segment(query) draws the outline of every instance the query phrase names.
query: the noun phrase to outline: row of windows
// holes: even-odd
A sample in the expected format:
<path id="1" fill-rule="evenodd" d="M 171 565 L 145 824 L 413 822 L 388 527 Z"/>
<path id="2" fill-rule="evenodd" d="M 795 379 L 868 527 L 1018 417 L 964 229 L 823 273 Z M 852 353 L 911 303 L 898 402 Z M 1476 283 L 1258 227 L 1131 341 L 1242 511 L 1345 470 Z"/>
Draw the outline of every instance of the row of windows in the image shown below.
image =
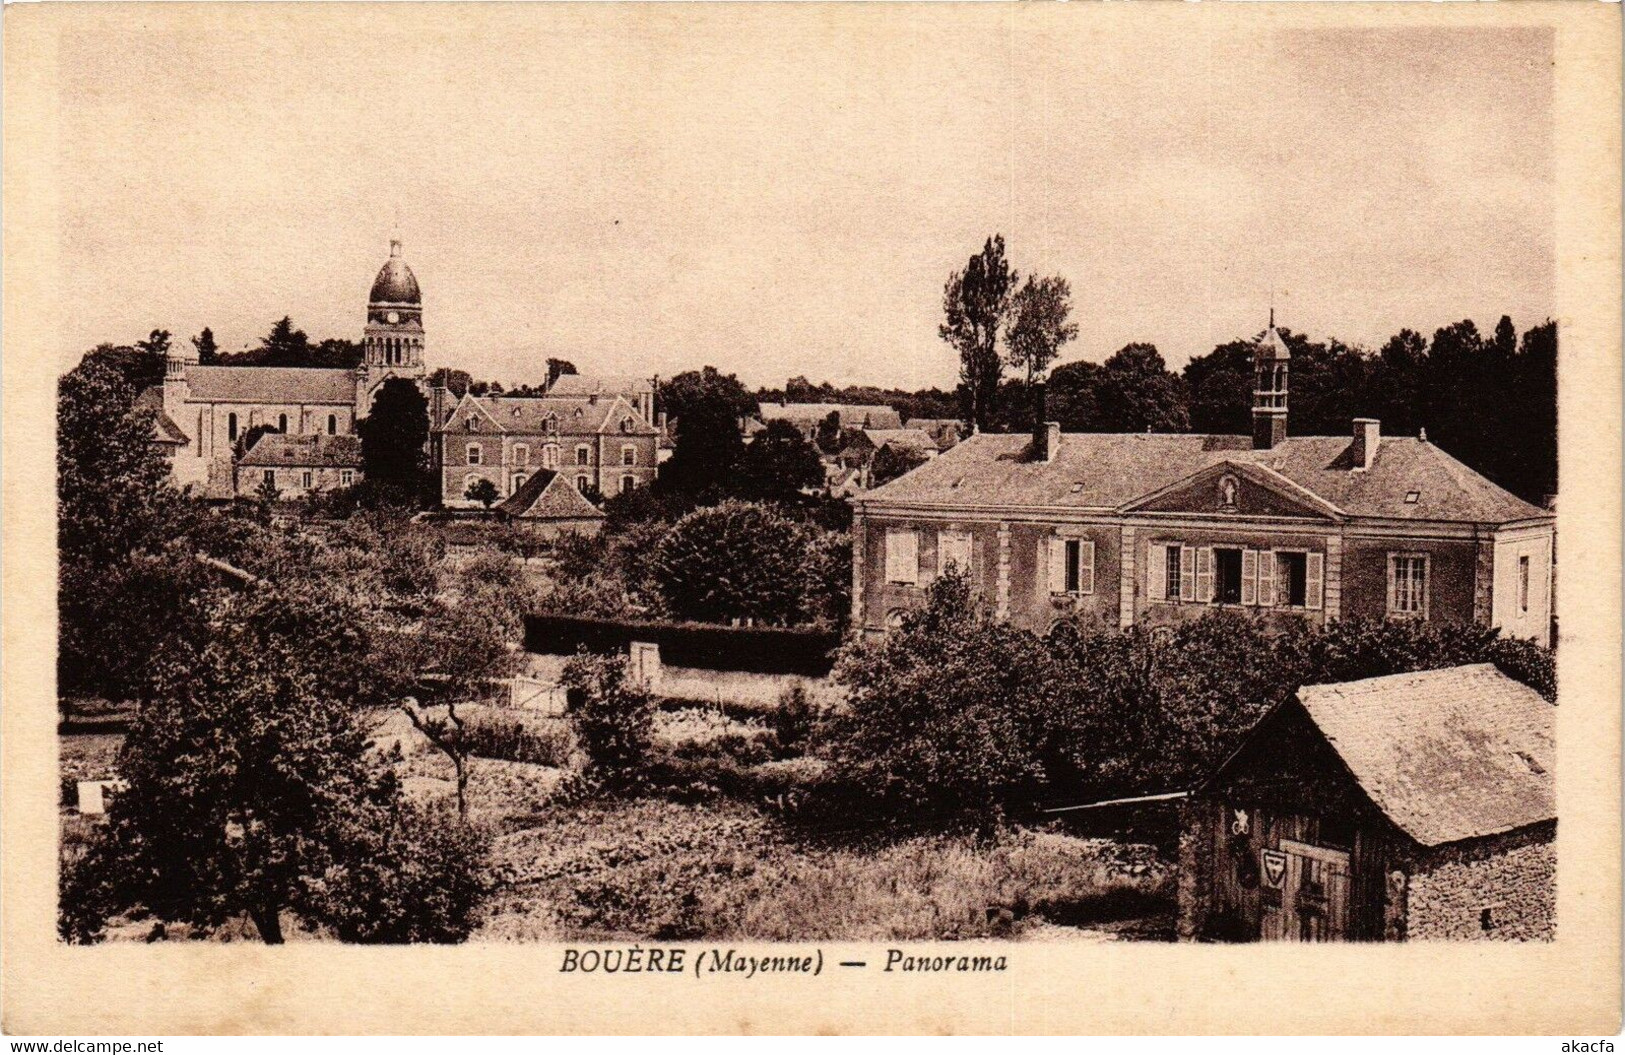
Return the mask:
<path id="1" fill-rule="evenodd" d="M 541 449 L 541 467 L 553 469 L 558 467 L 559 447 L 549 444 Z M 468 443 L 467 448 L 467 465 L 483 465 L 483 449 L 480 443 Z M 529 465 L 529 445 L 516 443 L 513 448 L 513 464 L 520 465 Z M 633 445 L 623 445 L 621 452 L 621 465 L 628 467 L 637 466 L 637 448 Z M 591 464 L 591 448 L 587 445 L 578 445 L 575 450 L 575 466 L 587 466 Z"/>
<path id="2" fill-rule="evenodd" d="M 1199 547 L 1176 543 L 1154 542 L 1148 549 L 1147 596 L 1154 601 L 1169 603 L 1212 603 L 1267 607 L 1290 607 L 1318 609 L 1323 605 L 1324 553 L 1304 550 L 1257 550 L 1240 547 Z"/>
<path id="3" fill-rule="evenodd" d="M 237 413 L 233 412 L 227 414 L 227 425 L 228 439 L 233 442 L 238 438 L 239 430 L 239 419 Z M 326 418 L 326 435 L 338 435 L 339 420 L 337 414 L 328 414 Z M 280 413 L 277 417 L 277 431 L 284 433 L 288 433 L 288 414 Z"/>
<path id="4" fill-rule="evenodd" d="M 310 490 L 314 485 L 314 474 L 312 470 L 303 470 L 300 474 L 300 485 L 303 489 Z M 354 483 L 354 471 L 350 469 L 341 469 L 340 474 L 340 486 L 349 487 Z M 276 474 L 275 470 L 268 469 L 263 471 L 262 478 L 265 483 L 272 486 L 276 486 Z"/>
<path id="5" fill-rule="evenodd" d="M 556 414 L 550 414 L 540 422 L 542 435 L 556 434 L 558 430 L 558 419 Z M 480 432 L 480 414 L 476 411 L 470 411 L 465 420 L 466 429 L 471 432 Z M 630 416 L 622 419 L 619 426 L 620 432 L 624 434 L 633 434 L 636 430 L 636 420 Z M 515 405 L 510 412 L 515 419 L 521 416 L 521 408 Z M 584 417 L 582 409 L 578 408 L 573 413 L 573 418 L 578 419 Z"/>
<path id="6" fill-rule="evenodd" d="M 620 477 L 620 492 L 625 493 L 634 489 L 639 485 L 635 475 L 627 474 Z M 585 493 L 591 485 L 591 478 L 585 474 L 575 476 L 575 483 L 578 491 Z M 463 481 L 465 490 L 486 477 L 479 473 L 467 473 Z M 516 473 L 513 478 L 512 491 L 517 492 L 530 477 L 524 473 Z"/>
<path id="7" fill-rule="evenodd" d="M 1149 545 L 1146 578 L 1147 597 L 1161 603 L 1221 604 L 1318 610 L 1324 605 L 1324 553 L 1310 550 L 1260 550 L 1241 547 L 1193 546 L 1175 542 L 1156 542 Z M 1052 595 L 1085 595 L 1095 593 L 1095 544 L 1090 540 L 1057 536 L 1040 540 L 1040 566 L 1046 568 L 1047 591 Z M 1429 605 L 1429 557 L 1423 553 L 1389 553 L 1387 611 L 1392 616 L 1426 619 Z M 885 580 L 900 585 L 920 584 L 919 531 L 893 528 L 884 535 Z M 942 530 L 937 535 L 937 575 L 953 567 L 969 572 L 973 566 L 973 537 L 967 532 Z M 1520 609 L 1528 611 L 1529 557 L 1520 557 L 1518 594 Z"/>

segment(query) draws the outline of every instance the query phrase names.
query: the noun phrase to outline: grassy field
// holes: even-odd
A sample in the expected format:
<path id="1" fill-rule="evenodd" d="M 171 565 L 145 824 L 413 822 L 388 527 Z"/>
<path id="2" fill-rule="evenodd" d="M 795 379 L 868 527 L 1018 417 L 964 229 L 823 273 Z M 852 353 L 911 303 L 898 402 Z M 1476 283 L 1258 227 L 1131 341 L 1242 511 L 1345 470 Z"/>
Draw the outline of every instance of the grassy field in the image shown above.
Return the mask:
<path id="1" fill-rule="evenodd" d="M 941 833 L 866 836 L 809 829 L 770 807 L 717 792 L 677 801 L 656 794 L 559 806 L 549 800 L 566 770 L 546 765 L 475 757 L 470 763 L 469 818 L 494 833 L 489 895 L 474 941 L 656 940 L 830 940 L 881 941 L 998 938 L 1029 940 L 1168 940 L 1172 931 L 1174 881 L 1171 863 L 1152 845 L 1109 837 L 1081 837 L 1059 828 L 1008 828 L 992 839 Z M 655 731 L 656 749 L 692 759 L 719 755 L 748 770 L 791 766 L 811 760 L 757 761 L 766 755 L 764 726 L 699 708 L 661 712 Z M 426 799 L 454 794 L 453 768 L 397 715 L 380 714 L 374 727 L 376 748 L 393 756 L 409 794 Z M 118 735 L 62 736 L 62 774 L 107 775 L 116 758 Z"/>

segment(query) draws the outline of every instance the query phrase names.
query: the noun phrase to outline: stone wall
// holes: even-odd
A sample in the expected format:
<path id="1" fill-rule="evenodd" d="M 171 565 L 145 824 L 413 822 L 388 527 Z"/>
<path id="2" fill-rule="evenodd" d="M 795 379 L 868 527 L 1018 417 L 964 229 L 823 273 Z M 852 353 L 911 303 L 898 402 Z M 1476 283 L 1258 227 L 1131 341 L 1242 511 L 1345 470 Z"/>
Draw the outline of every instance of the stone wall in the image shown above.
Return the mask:
<path id="1" fill-rule="evenodd" d="M 1458 848 L 1450 848 L 1430 854 L 1415 866 L 1406 891 L 1406 936 L 1411 940 L 1553 940 L 1555 929 L 1555 850 L 1550 827 L 1542 827 Z"/>

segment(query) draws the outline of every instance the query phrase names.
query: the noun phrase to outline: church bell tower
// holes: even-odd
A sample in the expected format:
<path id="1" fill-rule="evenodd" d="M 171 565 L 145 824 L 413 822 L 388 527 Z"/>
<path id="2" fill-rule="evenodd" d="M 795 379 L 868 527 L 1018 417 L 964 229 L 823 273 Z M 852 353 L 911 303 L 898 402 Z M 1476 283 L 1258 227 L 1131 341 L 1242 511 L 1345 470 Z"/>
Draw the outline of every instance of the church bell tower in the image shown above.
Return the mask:
<path id="1" fill-rule="evenodd" d="M 1289 350 L 1275 327 L 1274 313 L 1272 307 L 1268 329 L 1255 349 L 1255 385 L 1252 415 L 1253 431 L 1253 448 L 1258 449 L 1272 449 L 1285 441 L 1287 437 Z"/>
<path id="2" fill-rule="evenodd" d="M 401 377 L 421 384 L 424 376 L 424 334 L 420 291 L 416 278 L 401 256 L 401 240 L 393 239 L 390 244 L 390 256 L 378 273 L 370 292 L 364 336 L 364 361 L 362 369 L 363 408 L 369 406 L 377 386 L 390 377 Z"/>

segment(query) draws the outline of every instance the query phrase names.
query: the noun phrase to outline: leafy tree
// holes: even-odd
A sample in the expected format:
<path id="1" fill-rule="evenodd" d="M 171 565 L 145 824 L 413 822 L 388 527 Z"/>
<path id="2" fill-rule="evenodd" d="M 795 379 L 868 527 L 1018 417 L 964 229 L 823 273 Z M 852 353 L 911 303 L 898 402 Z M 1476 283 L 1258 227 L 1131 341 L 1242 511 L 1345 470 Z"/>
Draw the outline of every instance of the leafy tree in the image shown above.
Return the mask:
<path id="1" fill-rule="evenodd" d="M 1004 240 L 1000 234 L 988 239 L 981 252 L 971 257 L 964 269 L 952 272 L 944 288 L 944 321 L 939 327 L 939 336 L 957 351 L 960 361 L 960 396 L 963 419 L 984 430 L 991 424 L 1003 363 L 998 350 L 998 337 L 1007 317 L 1018 276 L 1005 260 Z"/>
<path id="2" fill-rule="evenodd" d="M 568 660 L 560 680 L 566 688 L 568 713 L 579 743 L 587 756 L 594 780 L 613 786 L 635 782 L 646 764 L 652 741 L 654 705 L 646 691 L 628 680 L 625 657 L 582 652 Z"/>
<path id="3" fill-rule="evenodd" d="M 738 620 L 752 620 L 772 624 L 793 624 L 802 611 L 807 569 L 807 539 L 801 526 L 767 506 L 730 501 L 697 510 L 680 519 L 657 543 L 650 558 L 650 574 L 668 610 L 677 618 L 722 623 Z"/>
<path id="4" fill-rule="evenodd" d="M 472 381 L 471 375 L 466 371 L 441 367 L 432 372 L 428 378 L 428 384 L 432 387 L 446 389 L 459 399 L 468 391 Z"/>
<path id="5" fill-rule="evenodd" d="M 271 477 L 267 476 L 261 482 L 254 492 L 255 500 L 267 506 L 274 504 L 279 500 L 281 492 Z"/>
<path id="6" fill-rule="evenodd" d="M 709 365 L 702 370 L 679 373 L 661 387 L 665 409 L 677 423 L 673 457 L 662 467 L 655 486 L 665 493 L 697 495 L 709 491 L 726 491 L 734 481 L 745 450 L 740 430 L 740 419 L 758 412 L 758 403 L 733 375 L 724 375 Z"/>
<path id="7" fill-rule="evenodd" d="M 574 364 L 566 359 L 550 357 L 547 360 L 547 369 L 546 386 L 550 389 L 560 376 L 577 374 L 577 370 Z"/>
<path id="8" fill-rule="evenodd" d="M 84 355 L 82 362 L 94 361 L 111 368 L 137 393 L 151 386 L 162 384 L 166 370 L 166 363 L 161 355 L 157 355 L 143 342 L 135 347 L 103 343 Z"/>
<path id="9" fill-rule="evenodd" d="M 258 358 L 260 365 L 277 366 L 290 366 L 303 365 L 310 353 L 310 342 L 305 332 L 294 327 L 289 316 L 285 316 L 274 324 L 272 329 L 261 342 Z"/>
<path id="10" fill-rule="evenodd" d="M 1025 372 L 1028 387 L 1040 379 L 1058 355 L 1062 345 L 1076 338 L 1079 327 L 1068 320 L 1071 312 L 1070 286 L 1064 278 L 1057 276 L 1038 278 L 1029 275 L 1012 299 L 1006 332 L 1007 358 L 1010 365 Z"/>
<path id="11" fill-rule="evenodd" d="M 1227 435 L 1246 435 L 1251 433 L 1251 411 L 1254 399 L 1256 342 L 1237 340 L 1216 346 L 1208 355 L 1193 356 L 1184 369 L 1183 377 L 1189 397 L 1190 427 L 1196 433 Z"/>
<path id="12" fill-rule="evenodd" d="M 1091 431 L 1112 432 L 1185 432 L 1190 426 L 1183 384 L 1177 376 L 1169 372 L 1159 352 L 1151 344 L 1133 343 L 1117 351 L 1103 363 L 1099 374 L 1095 426 Z"/>
<path id="13" fill-rule="evenodd" d="M 217 363 L 219 355 L 219 350 L 211 328 L 205 327 L 199 334 L 190 339 L 196 351 L 199 365 L 213 365 Z"/>
<path id="14" fill-rule="evenodd" d="M 89 941 L 112 915 L 125 911 L 211 927 L 246 913 L 268 944 L 283 941 L 283 915 L 291 912 L 306 926 L 325 922 L 319 879 L 338 869 L 380 865 L 375 834 L 386 827 L 383 815 L 398 807 L 398 789 L 388 774 L 370 769 L 358 713 L 375 697 L 355 658 L 367 649 L 361 619 L 319 576 L 307 576 L 245 590 L 217 588 L 205 599 L 212 611 L 204 635 L 170 638 L 152 659 L 145 693 L 119 758 L 119 774 L 126 784 L 83 864 L 66 877 L 62 924 L 67 935 Z M 424 874 L 425 883 L 466 885 L 466 877 Z M 424 861 L 407 860 L 404 869 L 420 869 Z"/>
<path id="15" fill-rule="evenodd" d="M 415 384 L 402 378 L 389 378 L 378 388 L 370 412 L 359 423 L 363 465 L 366 478 L 379 484 L 392 486 L 419 496 L 430 494 L 431 481 L 426 454 L 429 432 L 427 401 Z"/>
<path id="16" fill-rule="evenodd" d="M 281 434 L 281 430 L 271 424 L 257 424 L 240 435 L 234 447 L 233 453 L 235 458 L 239 460 L 256 445 L 259 439 L 268 434 Z"/>
<path id="17" fill-rule="evenodd" d="M 818 424 L 815 436 L 817 447 L 822 453 L 832 455 L 837 454 L 845 444 L 846 440 L 839 411 L 830 411 Z"/>
<path id="18" fill-rule="evenodd" d="M 164 330 L 156 329 L 151 331 L 148 340 L 137 342 L 137 349 L 153 359 L 161 363 L 166 359 L 171 346 L 171 332 Z"/>
<path id="19" fill-rule="evenodd" d="M 759 500 L 794 500 L 804 488 L 816 488 L 824 482 L 825 472 L 818 451 L 791 422 L 775 419 L 745 447 L 738 470 L 737 493 Z"/>
<path id="20" fill-rule="evenodd" d="M 878 487 L 895 479 L 929 460 L 924 452 L 915 448 L 898 444 L 886 443 L 876 452 L 870 466 L 869 487 Z"/>
<path id="21" fill-rule="evenodd" d="M 105 567 L 144 543 L 154 529 L 171 493 L 167 485 L 168 466 L 152 442 L 153 412 L 134 409 L 135 391 L 121 373 L 101 357 L 89 356 L 59 381 L 57 419 L 58 545 L 63 566 Z"/>
<path id="22" fill-rule="evenodd" d="M 1055 367 L 1046 384 L 1046 419 L 1060 423 L 1063 431 L 1075 432 L 1098 431 L 1099 408 L 1100 364 L 1080 360 Z"/>
<path id="23" fill-rule="evenodd" d="M 490 509 L 500 496 L 494 484 L 488 479 L 481 477 L 468 485 L 464 493 L 466 499 L 479 502 L 485 509 Z"/>
<path id="24" fill-rule="evenodd" d="M 926 607 L 903 618 L 902 625 L 876 644 L 853 640 L 838 655 L 835 677 L 848 687 L 845 705 L 830 714 L 818 753 L 830 763 L 836 786 L 882 815 L 945 820 L 968 817 L 990 825 L 1009 806 L 1031 800 L 1042 787 L 1043 773 L 1036 751 L 1038 715 L 1048 706 L 1056 685 L 1047 651 L 1037 637 L 994 619 L 974 602 L 967 581 L 956 573 L 938 577 L 929 588 Z"/>

